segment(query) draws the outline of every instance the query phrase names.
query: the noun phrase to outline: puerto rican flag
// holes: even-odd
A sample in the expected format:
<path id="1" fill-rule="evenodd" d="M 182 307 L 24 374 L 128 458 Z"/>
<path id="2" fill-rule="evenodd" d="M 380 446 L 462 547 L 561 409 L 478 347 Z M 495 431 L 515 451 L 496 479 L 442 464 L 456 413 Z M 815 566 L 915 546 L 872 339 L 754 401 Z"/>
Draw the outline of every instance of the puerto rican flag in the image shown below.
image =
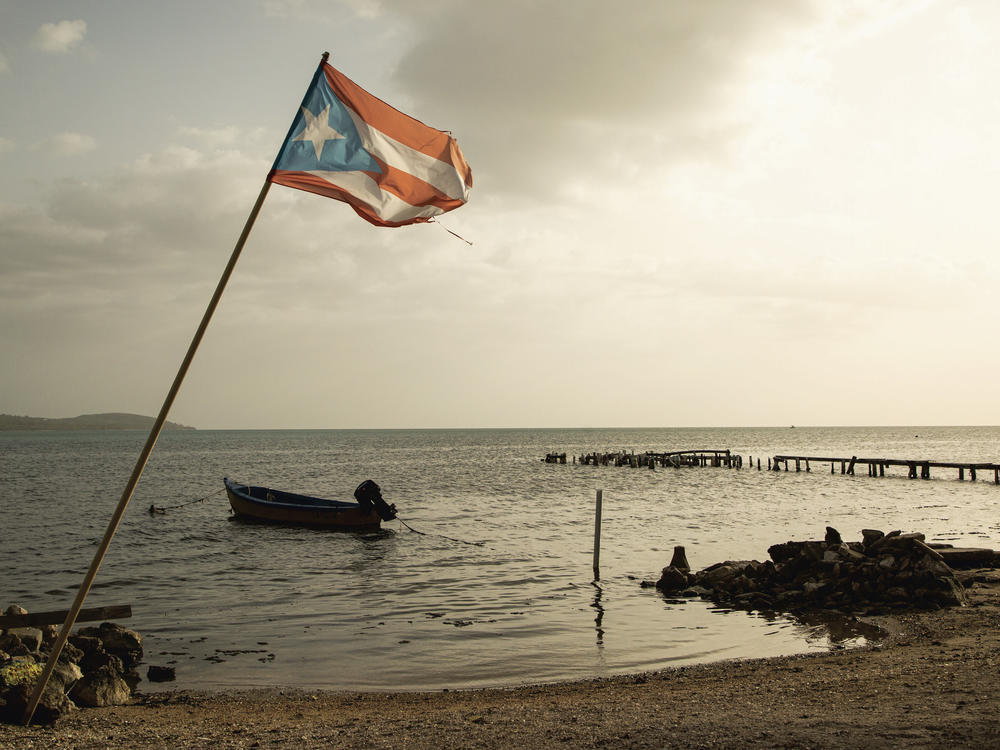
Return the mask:
<path id="1" fill-rule="evenodd" d="M 430 127 L 377 99 L 324 61 L 320 65 L 268 176 L 268 181 L 348 202 L 361 217 L 378 226 L 393 227 L 428 221 L 467 202 L 472 184 L 472 172 L 453 136 Z"/>

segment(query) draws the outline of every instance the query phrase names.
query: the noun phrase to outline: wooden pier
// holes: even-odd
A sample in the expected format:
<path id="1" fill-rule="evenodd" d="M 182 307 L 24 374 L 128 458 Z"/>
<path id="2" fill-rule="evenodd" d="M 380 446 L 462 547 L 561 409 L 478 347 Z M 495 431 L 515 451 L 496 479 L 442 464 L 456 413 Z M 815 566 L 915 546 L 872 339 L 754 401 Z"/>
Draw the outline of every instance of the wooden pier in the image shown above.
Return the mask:
<path id="1" fill-rule="evenodd" d="M 931 469 L 950 469 L 957 470 L 959 480 L 964 482 L 967 472 L 971 481 L 977 481 L 980 472 L 992 472 L 994 484 L 1000 485 L 1000 463 L 964 462 L 877 458 L 777 455 L 767 459 L 767 470 L 772 471 L 790 471 L 793 465 L 796 472 L 811 472 L 813 464 L 830 464 L 830 474 L 835 474 L 838 464 L 842 475 L 854 475 L 858 465 L 865 466 L 870 477 L 885 477 L 888 467 L 906 467 L 908 478 L 931 479 Z M 572 464 L 595 466 L 625 466 L 635 468 L 721 467 L 742 469 L 744 463 L 742 455 L 732 453 L 729 449 L 695 449 L 663 452 L 648 451 L 640 453 L 626 451 L 594 452 L 572 457 Z M 542 462 L 566 464 L 569 458 L 567 452 L 546 454 Z M 751 455 L 748 462 L 750 470 L 756 467 Z M 758 456 L 756 468 L 762 470 L 762 460 Z"/>
<path id="2" fill-rule="evenodd" d="M 634 468 L 654 468 L 658 466 L 671 468 L 692 467 L 712 467 L 743 468 L 743 457 L 733 453 L 728 449 L 696 449 L 690 450 L 659 452 L 650 451 L 639 453 L 622 451 L 601 453 L 597 452 L 572 457 L 572 463 L 576 464 L 598 466 L 628 466 Z M 549 463 L 566 463 L 566 454 L 549 453 L 543 461 Z"/>
<path id="3" fill-rule="evenodd" d="M 789 471 L 790 464 L 794 463 L 795 471 L 811 471 L 811 464 L 830 464 L 830 474 L 836 473 L 835 468 L 839 464 L 841 474 L 854 475 L 857 465 L 865 465 L 869 476 L 885 477 L 887 467 L 907 467 L 909 478 L 931 479 L 931 468 L 954 469 L 958 471 L 958 479 L 963 482 L 968 471 L 971 481 L 977 481 L 977 471 L 993 472 L 994 483 L 1000 485 L 1000 464 L 994 463 L 953 462 L 921 460 L 877 458 L 861 458 L 854 456 L 848 458 L 830 457 L 778 455 L 768 460 L 768 469 L 775 471 Z"/>

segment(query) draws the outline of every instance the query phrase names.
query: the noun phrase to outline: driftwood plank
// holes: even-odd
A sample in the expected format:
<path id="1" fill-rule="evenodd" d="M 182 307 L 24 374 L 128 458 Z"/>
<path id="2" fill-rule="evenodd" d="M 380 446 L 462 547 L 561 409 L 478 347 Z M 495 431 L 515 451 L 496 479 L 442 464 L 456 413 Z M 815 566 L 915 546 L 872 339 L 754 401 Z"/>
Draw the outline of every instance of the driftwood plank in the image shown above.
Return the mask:
<path id="1" fill-rule="evenodd" d="M 8 628 L 34 626 L 48 624 L 63 624 L 70 610 L 60 610 L 47 612 L 31 613 L 24 615 L 0 615 L 0 628 Z M 81 622 L 132 617 L 131 605 L 115 605 L 111 606 L 81 609 L 76 619 L 77 622 Z"/>

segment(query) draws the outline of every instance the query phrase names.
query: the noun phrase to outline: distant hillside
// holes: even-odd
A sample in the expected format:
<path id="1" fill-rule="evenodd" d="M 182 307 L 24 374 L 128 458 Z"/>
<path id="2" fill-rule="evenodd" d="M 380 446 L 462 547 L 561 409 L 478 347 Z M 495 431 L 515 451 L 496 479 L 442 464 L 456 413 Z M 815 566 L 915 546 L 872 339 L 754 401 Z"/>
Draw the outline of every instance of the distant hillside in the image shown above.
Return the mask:
<path id="1" fill-rule="evenodd" d="M 122 413 L 87 414 L 69 418 L 46 418 L 0 414 L 0 431 L 25 430 L 150 430 L 155 420 L 151 417 Z M 163 429 L 174 429 L 191 430 L 195 428 L 167 421 Z"/>

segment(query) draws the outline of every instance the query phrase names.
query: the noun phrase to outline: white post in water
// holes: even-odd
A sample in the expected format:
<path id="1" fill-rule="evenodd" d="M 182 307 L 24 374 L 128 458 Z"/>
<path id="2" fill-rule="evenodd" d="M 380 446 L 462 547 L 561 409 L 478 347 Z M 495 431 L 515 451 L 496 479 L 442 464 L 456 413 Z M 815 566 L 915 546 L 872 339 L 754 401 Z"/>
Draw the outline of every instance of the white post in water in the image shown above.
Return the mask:
<path id="1" fill-rule="evenodd" d="M 600 540 L 601 532 L 602 510 L 602 500 L 603 490 L 599 489 L 596 492 L 595 528 L 594 535 L 593 568 L 595 580 L 599 580 Z"/>

